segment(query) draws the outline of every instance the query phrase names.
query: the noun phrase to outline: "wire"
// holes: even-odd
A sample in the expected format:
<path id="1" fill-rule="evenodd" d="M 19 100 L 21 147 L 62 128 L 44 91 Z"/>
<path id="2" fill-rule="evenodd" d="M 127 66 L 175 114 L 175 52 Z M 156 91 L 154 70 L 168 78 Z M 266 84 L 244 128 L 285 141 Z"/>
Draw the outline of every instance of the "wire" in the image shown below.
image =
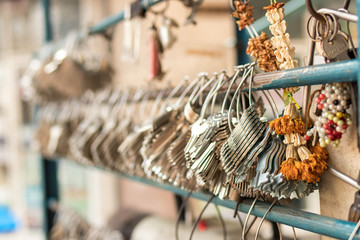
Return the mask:
<path id="1" fill-rule="evenodd" d="M 349 23 L 350 25 L 350 21 L 347 21 L 347 29 L 350 41 L 350 44 L 353 50 L 353 52 L 356 59 L 357 57 L 357 52 L 355 47 L 354 44 L 351 33 Z"/>
<path id="2" fill-rule="evenodd" d="M 270 206 L 265 213 L 258 226 L 255 236 L 255 240 L 259 239 L 258 238 L 259 233 L 262 225 L 267 215 L 276 202 L 278 200 L 274 200 L 272 204 Z"/>
<path id="3" fill-rule="evenodd" d="M 353 240 L 360 226 L 360 220 L 359 220 L 352 232 L 351 235 L 350 235 L 348 240 Z"/>
<path id="4" fill-rule="evenodd" d="M 221 223 L 223 230 L 223 239 L 226 240 L 227 238 L 227 232 L 226 225 L 222 216 L 219 208 L 217 204 L 215 204 L 215 207 Z"/>
<path id="5" fill-rule="evenodd" d="M 247 236 L 247 235 L 256 221 L 258 217 L 256 216 L 255 215 L 248 227 L 245 232 L 245 236 Z"/>
<path id="6" fill-rule="evenodd" d="M 343 8 L 347 10 L 351 1 L 352 0 L 345 0 L 343 7 Z"/>
<path id="7" fill-rule="evenodd" d="M 189 192 L 186 196 L 181 205 L 178 211 L 178 214 L 175 227 L 175 239 L 178 240 L 179 240 L 179 226 L 181 218 L 181 213 L 184 209 L 192 193 L 193 192 Z"/>
<path id="8" fill-rule="evenodd" d="M 282 240 L 283 239 L 282 232 L 280 226 L 280 224 L 278 222 L 276 223 L 279 231 L 280 239 L 278 240 Z"/>
<path id="9" fill-rule="evenodd" d="M 245 237 L 246 233 L 245 235 L 246 226 L 250 216 L 251 212 L 255 206 L 257 199 L 258 201 L 259 196 L 258 194 L 254 200 L 250 208 L 245 220 L 244 227 L 242 233 L 242 238 L 240 239 L 245 240 Z M 250 227 L 249 228 L 250 230 Z"/>
<path id="10" fill-rule="evenodd" d="M 215 195 L 214 196 L 213 194 L 207 202 L 205 206 L 202 210 L 195 222 L 192 229 L 189 240 L 191 240 L 195 231 L 196 227 L 198 224 L 203 214 L 208 206 L 212 201 L 215 197 Z"/>
<path id="11" fill-rule="evenodd" d="M 236 213 L 236 215 L 238 219 L 241 226 L 241 231 L 243 228 L 243 223 L 239 213 Z"/>
<path id="12" fill-rule="evenodd" d="M 295 240 L 297 240 L 295 229 L 293 226 L 292 228 L 294 239 Z"/>

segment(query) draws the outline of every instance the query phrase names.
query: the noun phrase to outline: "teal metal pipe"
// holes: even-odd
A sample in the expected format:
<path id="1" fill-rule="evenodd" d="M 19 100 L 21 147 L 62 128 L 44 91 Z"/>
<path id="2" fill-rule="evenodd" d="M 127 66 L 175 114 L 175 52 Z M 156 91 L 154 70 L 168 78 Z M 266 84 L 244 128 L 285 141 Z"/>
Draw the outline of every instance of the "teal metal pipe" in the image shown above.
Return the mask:
<path id="1" fill-rule="evenodd" d="M 46 43 L 51 41 L 53 37 L 52 34 L 52 28 L 50 14 L 50 0 L 42 0 L 43 9 L 44 19 L 44 29 L 45 27 L 44 36 L 45 34 L 44 39 Z"/>
<path id="2" fill-rule="evenodd" d="M 283 224 L 327 236 L 339 239 L 348 239 L 351 233 L 355 227 L 356 223 L 345 221 L 316 214 L 300 210 L 298 210 L 282 206 L 275 205 L 266 217 L 267 220 Z M 172 192 L 176 194 L 184 196 L 188 195 L 188 191 L 179 188 L 169 184 L 159 183 L 143 178 L 116 172 L 116 174 L 122 177 Z M 251 214 L 262 218 L 270 205 L 269 203 L 261 202 L 259 200 L 256 204 Z M 222 200 L 216 197 L 213 201 L 215 204 L 235 210 L 236 202 L 229 200 Z M 245 199 L 239 206 L 239 211 L 246 213 L 248 212 L 253 201 L 252 199 Z M 209 200 L 211 196 L 210 194 L 202 192 L 195 192 L 190 195 L 193 198 L 205 201 Z M 360 239 L 359 234 L 353 239 Z"/>
<path id="3" fill-rule="evenodd" d="M 305 0 L 292 0 L 288 2 L 287 2 L 285 6 L 284 7 L 286 16 L 305 6 Z M 257 32 L 260 32 L 269 26 L 270 24 L 267 20 L 265 16 L 262 17 L 256 21 L 255 21 L 253 25 Z"/>
<path id="4" fill-rule="evenodd" d="M 267 220 L 279 223 L 308 231 L 330 237 L 344 240 L 348 239 L 356 225 L 356 223 L 324 216 L 300 210 L 289 208 L 288 207 L 275 205 L 270 211 L 266 217 Z M 183 196 L 187 196 L 189 192 L 187 191 L 169 184 L 156 182 L 142 177 L 133 176 L 115 171 L 112 172 L 117 175 L 124 178 L 175 193 Z M 270 206 L 269 203 L 258 201 L 251 213 L 253 215 L 262 218 Z M 220 206 L 226 207 L 234 210 L 236 206 L 236 202 L 229 200 L 222 200 L 216 197 L 212 202 Z M 245 199 L 240 203 L 238 210 L 245 213 L 249 211 L 250 207 L 253 202 L 253 199 Z M 192 198 L 198 199 L 203 201 L 207 201 L 211 198 L 211 194 L 202 192 L 193 192 L 191 195 Z M 360 236 L 358 233 L 354 239 L 360 240 Z M 98 167 L 95 168 L 104 171 L 111 171 Z"/>
<path id="5" fill-rule="evenodd" d="M 58 202 L 59 196 L 57 176 L 57 161 L 52 161 L 42 156 L 40 160 L 41 162 L 41 182 L 43 193 L 43 209 L 44 219 L 43 224 L 45 236 L 45 239 L 50 239 L 50 232 L 53 226 L 54 226 L 55 216 L 56 213 L 47 207 L 47 201 L 50 199 L 54 199 Z M 53 40 L 53 35 L 51 19 L 51 0 L 42 0 L 43 11 L 44 17 L 44 27 L 45 27 L 44 31 L 45 44 Z M 36 107 L 33 111 L 37 111 Z"/>
<path id="6" fill-rule="evenodd" d="M 124 11 L 121 11 L 121 12 L 112 16 L 106 18 L 97 24 L 91 27 L 89 33 L 92 34 L 100 33 L 104 31 L 108 28 L 115 25 L 116 24 L 124 19 Z M 304 6 L 305 6 L 305 0 L 291 0 L 286 4 L 284 8 L 286 14 L 290 14 L 294 12 Z M 254 26 L 257 31 L 259 32 L 269 26 L 269 22 L 267 20 L 265 16 L 254 22 Z M 145 0 L 143 1 L 142 2 L 142 7 L 144 10 L 149 6 L 153 6 L 165 0 Z"/>
<path id="7" fill-rule="evenodd" d="M 353 82 L 357 81 L 358 77 L 359 65 L 359 60 L 355 60 L 319 65 L 315 65 L 311 66 L 279 71 L 267 73 L 263 73 L 255 75 L 253 82 L 253 90 L 260 90 L 282 88 L 299 86 L 316 85 L 337 82 Z"/>
<path id="8" fill-rule="evenodd" d="M 358 107 L 357 126 L 358 132 L 358 146 L 360 149 L 360 64 L 358 64 L 358 68 L 357 75 L 358 76 L 357 81 L 357 85 L 358 97 L 357 101 Z M 360 0 L 356 0 L 356 5 L 358 18 L 357 27 L 357 39 L 360 39 L 360 16 L 359 18 L 360 12 Z M 358 59 L 360 62 L 360 55 L 358 50 Z M 359 50 L 359 45 L 357 49 Z"/>
<path id="9" fill-rule="evenodd" d="M 92 34 L 100 33 L 104 31 L 108 28 L 115 25 L 116 24 L 124 19 L 124 11 L 122 11 L 119 13 L 106 18 L 97 24 L 91 27 L 89 33 Z M 143 0 L 141 4 L 144 11 L 148 7 L 150 7 L 163 1 L 165 0 Z"/>

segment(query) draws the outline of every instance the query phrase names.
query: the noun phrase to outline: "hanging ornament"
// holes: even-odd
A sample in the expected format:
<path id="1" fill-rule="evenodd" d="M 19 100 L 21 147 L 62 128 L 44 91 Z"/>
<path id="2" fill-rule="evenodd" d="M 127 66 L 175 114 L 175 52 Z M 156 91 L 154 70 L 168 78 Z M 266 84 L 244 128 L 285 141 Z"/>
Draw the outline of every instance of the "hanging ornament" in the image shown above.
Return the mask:
<path id="1" fill-rule="evenodd" d="M 243 2 L 240 0 L 234 2 L 234 11 L 231 15 L 240 20 L 236 21 L 239 30 L 246 28 L 249 33 L 251 37 L 248 42 L 248 46 L 246 52 L 248 55 L 252 56 L 261 70 L 267 72 L 274 71 L 278 70 L 272 44 L 267 35 L 263 31 L 259 36 L 258 34 L 252 25 L 254 21 L 253 14 L 253 6 L 250 5 L 248 1 Z"/>
<path id="2" fill-rule="evenodd" d="M 141 35 L 141 21 L 140 17 L 131 17 L 131 5 L 126 5 L 124 9 L 124 21 L 122 46 L 121 59 L 123 62 L 132 63 L 136 63 L 138 60 L 140 55 Z"/>
<path id="3" fill-rule="evenodd" d="M 261 70 L 266 72 L 277 71 L 278 69 L 276 62 L 276 58 L 274 54 L 272 44 L 268 37 L 263 31 L 260 36 L 255 37 L 249 39 L 247 48 L 246 53 L 251 56 L 256 60 L 258 65 Z"/>
<path id="4" fill-rule="evenodd" d="M 241 0 L 236 0 L 235 2 L 234 0 L 235 11 L 231 15 L 240 20 L 235 21 L 238 25 L 239 30 L 241 30 L 244 28 L 245 28 L 254 22 L 253 13 L 253 6 L 249 4 L 249 1 L 242 2 Z"/>
<path id="5" fill-rule="evenodd" d="M 287 25 L 284 19 L 285 14 L 284 13 L 284 7 L 285 3 L 277 3 L 276 2 L 264 8 L 268 10 L 266 14 L 267 19 L 271 24 L 269 28 L 274 37 L 270 38 L 274 49 L 274 53 L 278 62 L 279 68 L 283 70 L 290 69 L 298 67 L 298 63 L 297 60 L 294 60 L 295 54 L 295 47 L 290 46 L 290 37 L 289 33 L 286 33 Z"/>
<path id="6" fill-rule="evenodd" d="M 286 107 L 284 114 L 282 117 L 275 119 L 269 123 L 270 128 L 275 131 L 276 134 L 285 136 L 283 143 L 287 145 L 286 152 L 286 160 L 280 164 L 280 172 L 285 176 L 287 180 L 293 180 L 298 181 L 302 180 L 311 183 L 315 183 L 319 181 L 322 173 L 327 167 L 326 163 L 327 157 L 327 151 L 319 146 L 307 148 L 306 144 L 308 139 L 303 137 L 302 135 L 305 131 L 305 124 L 301 119 L 297 109 L 294 103 L 289 103 Z"/>
<path id="7" fill-rule="evenodd" d="M 176 42 L 177 38 L 172 31 L 172 28 L 176 27 L 177 29 L 179 26 L 175 20 L 167 17 L 165 16 L 163 16 L 163 23 L 160 27 L 159 34 L 161 44 L 163 49 L 167 49 L 171 48 L 174 43 Z"/>
<path id="8" fill-rule="evenodd" d="M 315 99 L 317 106 L 317 111 L 319 112 L 319 116 L 317 116 L 313 128 L 307 131 L 305 138 L 308 139 L 316 133 L 319 137 L 319 143 L 321 147 L 325 147 L 327 145 L 331 143 L 336 147 L 340 144 L 340 140 L 348 127 L 352 125 L 352 121 L 351 116 L 347 111 L 350 107 L 351 103 L 351 99 L 349 90 L 347 84 L 339 83 L 332 84 L 326 84 L 325 87 Z"/>
<path id="9" fill-rule="evenodd" d="M 271 39 L 272 44 L 276 58 L 278 69 L 283 70 L 297 68 L 298 66 L 298 61 L 294 59 L 295 55 L 295 47 L 291 46 L 290 37 L 289 33 L 286 33 L 287 27 L 286 21 L 284 19 L 285 14 L 283 6 L 284 8 L 285 3 L 278 3 L 274 0 L 274 4 L 271 0 L 271 4 L 268 6 L 263 8 L 267 10 L 267 12 L 265 15 L 267 19 L 271 24 L 269 28 L 273 36 Z M 284 92 L 283 97 L 286 105 L 290 102 L 295 102 L 292 95 L 300 89 L 297 87 L 290 87 L 288 88 L 284 88 Z"/>
<path id="10" fill-rule="evenodd" d="M 150 53 L 149 55 L 150 65 L 148 81 L 158 80 L 160 80 L 164 77 L 164 72 L 162 71 L 161 62 L 160 58 L 163 51 L 159 38 L 157 29 L 154 23 L 153 22 L 149 30 L 149 48 Z"/>

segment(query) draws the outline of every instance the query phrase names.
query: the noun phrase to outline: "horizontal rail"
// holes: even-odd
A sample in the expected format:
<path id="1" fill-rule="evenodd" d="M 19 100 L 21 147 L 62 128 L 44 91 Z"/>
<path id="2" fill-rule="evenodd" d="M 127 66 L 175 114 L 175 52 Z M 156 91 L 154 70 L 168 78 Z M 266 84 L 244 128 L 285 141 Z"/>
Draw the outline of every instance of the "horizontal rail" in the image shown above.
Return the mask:
<path id="1" fill-rule="evenodd" d="M 104 31 L 108 28 L 113 26 L 118 23 L 124 20 L 124 11 L 122 11 L 118 13 L 104 19 L 97 24 L 91 27 L 90 30 L 90 34 L 94 34 L 103 32 Z M 304 6 L 305 6 L 305 0 L 291 0 L 286 4 L 284 8 L 287 15 L 292 13 Z M 263 16 L 263 17 L 256 21 L 255 21 L 253 25 L 258 32 L 259 32 L 263 30 L 270 25 L 265 16 Z M 144 11 L 149 6 L 153 6 L 165 0 L 144 0 L 146 1 L 142 1 L 142 7 Z"/>
<path id="2" fill-rule="evenodd" d="M 356 225 L 356 223 L 345 221 L 316 214 L 304 211 L 276 205 L 275 204 L 266 217 L 267 220 L 280 223 L 286 225 L 331 237 L 339 239 L 348 239 Z M 188 195 L 188 191 L 173 186 L 169 184 L 159 183 L 143 178 L 128 175 L 121 173 L 115 173 L 119 176 L 155 187 L 170 191 L 176 194 L 184 196 Z M 253 209 L 251 214 L 262 218 L 270 206 L 269 203 L 258 201 Z M 220 206 L 226 207 L 234 210 L 236 206 L 236 202 L 229 200 L 222 200 L 216 197 L 212 202 Z M 253 201 L 252 199 L 245 199 L 239 206 L 238 210 L 245 213 L 248 212 Z M 193 198 L 205 201 L 209 200 L 211 196 L 210 194 L 202 192 L 195 192 L 190 195 Z M 360 239 L 359 233 L 354 239 Z"/>
<path id="3" fill-rule="evenodd" d="M 349 60 L 349 61 L 311 66 L 293 69 L 277 71 L 266 73 L 260 73 L 255 75 L 252 84 L 253 91 L 273 89 L 301 86 L 314 85 L 319 85 L 338 82 L 353 82 L 357 81 L 357 77 L 359 65 L 359 60 Z M 154 99 L 158 97 L 160 90 L 152 90 L 148 98 L 149 99 Z M 164 99 L 168 96 L 172 90 L 171 88 L 162 93 Z M 186 87 L 182 87 L 173 97 L 179 97 Z M 226 83 L 219 91 L 223 91 L 227 90 L 228 86 Z M 244 84 L 244 90 L 247 90 L 249 79 Z M 236 90 L 238 84 L 234 83 L 231 90 Z M 210 87 L 203 92 L 208 92 L 211 86 Z"/>
<path id="4" fill-rule="evenodd" d="M 260 90 L 281 88 L 290 87 L 300 86 L 315 85 L 319 85 L 328 83 L 341 82 L 353 82 L 357 81 L 357 77 L 359 66 L 359 60 L 350 60 L 348 61 L 311 66 L 292 69 L 259 74 L 255 75 L 253 82 L 253 90 Z"/>
<path id="5" fill-rule="evenodd" d="M 104 31 L 108 28 L 113 26 L 118 23 L 124 20 L 124 11 L 122 11 L 118 13 L 104 19 L 97 24 L 91 27 L 89 33 L 92 34 L 100 33 Z M 150 7 L 163 1 L 165 0 L 145 0 L 141 3 L 143 11 L 144 10 L 148 7 Z"/>
<path id="6" fill-rule="evenodd" d="M 289 207 L 274 205 L 266 217 L 267 220 L 283 224 L 315 233 L 339 239 L 348 239 L 355 227 L 356 223 L 328 217 L 300 210 L 289 208 Z M 104 171 L 111 172 L 121 177 L 134 181 L 175 193 L 179 195 L 185 196 L 189 194 L 189 192 L 178 187 L 169 184 L 156 182 L 145 178 L 130 175 L 123 173 L 107 170 L 96 166 L 97 169 Z M 251 214 L 262 218 L 270 206 L 269 203 L 258 201 L 251 213 Z M 229 200 L 222 200 L 216 197 L 215 197 L 212 202 L 220 206 L 226 207 L 234 210 L 236 206 L 236 202 Z M 200 192 L 193 192 L 190 197 L 208 202 L 212 195 L 208 193 Z M 240 203 L 238 210 L 245 213 L 248 212 L 253 201 L 252 199 L 245 199 Z M 354 239 L 360 239 L 360 234 L 357 234 Z"/>

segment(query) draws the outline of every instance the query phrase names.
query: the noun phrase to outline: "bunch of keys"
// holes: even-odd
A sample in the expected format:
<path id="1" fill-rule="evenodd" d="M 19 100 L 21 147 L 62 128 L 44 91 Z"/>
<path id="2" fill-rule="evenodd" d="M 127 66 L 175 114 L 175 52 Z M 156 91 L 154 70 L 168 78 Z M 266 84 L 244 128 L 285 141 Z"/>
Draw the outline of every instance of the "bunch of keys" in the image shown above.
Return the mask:
<path id="1" fill-rule="evenodd" d="M 314 28 L 315 36 L 310 36 L 316 43 L 316 49 L 327 61 L 332 62 L 351 60 L 351 56 L 349 54 L 350 50 L 349 45 L 353 46 L 352 40 L 349 34 L 341 30 L 341 27 L 339 23 L 339 19 L 332 13 L 328 12 L 330 13 L 319 14 L 323 17 L 324 21 L 317 20 L 313 25 L 315 29 Z M 309 27 L 310 18 L 308 22 L 308 29 Z"/>

